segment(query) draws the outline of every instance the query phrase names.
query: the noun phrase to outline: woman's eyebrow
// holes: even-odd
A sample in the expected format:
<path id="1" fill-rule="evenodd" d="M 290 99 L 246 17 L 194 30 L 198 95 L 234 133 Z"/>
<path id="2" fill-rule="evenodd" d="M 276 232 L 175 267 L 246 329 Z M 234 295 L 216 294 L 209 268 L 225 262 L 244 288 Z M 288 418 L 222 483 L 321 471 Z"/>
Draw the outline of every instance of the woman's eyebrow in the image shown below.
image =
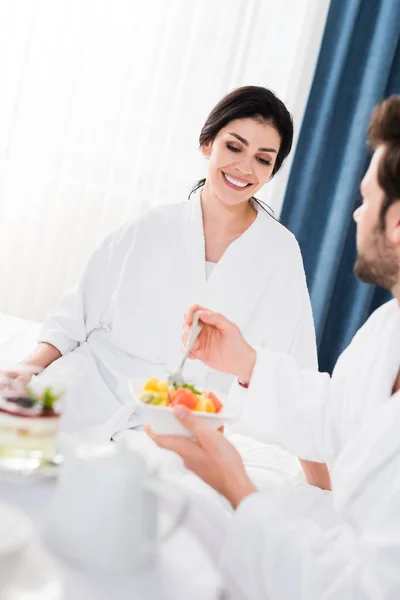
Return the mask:
<path id="1" fill-rule="evenodd" d="M 236 138 L 248 147 L 249 146 L 249 142 L 244 138 L 240 136 L 240 135 L 233 132 L 230 132 L 230 135 L 234 136 Z M 261 147 L 258 149 L 259 151 L 272 152 L 277 153 L 277 150 L 273 148 L 267 148 Z"/>

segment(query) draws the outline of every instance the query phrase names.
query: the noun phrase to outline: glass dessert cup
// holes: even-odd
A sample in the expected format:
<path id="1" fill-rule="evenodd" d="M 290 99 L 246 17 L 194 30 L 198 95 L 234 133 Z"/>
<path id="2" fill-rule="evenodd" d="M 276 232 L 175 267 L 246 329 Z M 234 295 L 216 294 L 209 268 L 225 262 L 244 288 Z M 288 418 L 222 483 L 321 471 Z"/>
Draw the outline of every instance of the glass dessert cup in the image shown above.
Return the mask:
<path id="1" fill-rule="evenodd" d="M 3 374 L 0 378 L 0 463 L 8 468 L 20 470 L 34 468 L 43 464 L 51 463 L 55 458 L 60 417 L 59 399 L 61 395 L 49 387 L 39 390 L 32 391 L 29 385 L 24 384 Z"/>

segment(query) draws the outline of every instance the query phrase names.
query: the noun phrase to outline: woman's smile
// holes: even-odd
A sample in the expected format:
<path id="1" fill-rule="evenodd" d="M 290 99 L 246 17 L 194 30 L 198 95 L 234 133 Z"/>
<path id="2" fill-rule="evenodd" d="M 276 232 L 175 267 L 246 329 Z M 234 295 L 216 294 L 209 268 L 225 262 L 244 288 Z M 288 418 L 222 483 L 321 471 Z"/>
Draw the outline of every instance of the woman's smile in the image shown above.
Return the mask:
<path id="1" fill-rule="evenodd" d="M 222 171 L 221 171 L 223 178 L 224 182 L 232 189 L 236 189 L 234 190 L 240 191 L 249 187 L 254 184 L 250 182 L 240 179 Z"/>

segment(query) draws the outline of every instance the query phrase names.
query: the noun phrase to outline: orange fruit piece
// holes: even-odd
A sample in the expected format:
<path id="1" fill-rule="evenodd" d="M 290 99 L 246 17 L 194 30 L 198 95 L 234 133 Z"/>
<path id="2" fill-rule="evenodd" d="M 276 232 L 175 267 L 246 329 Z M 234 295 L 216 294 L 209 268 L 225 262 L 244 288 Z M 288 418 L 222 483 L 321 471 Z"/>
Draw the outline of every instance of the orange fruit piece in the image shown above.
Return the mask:
<path id="1" fill-rule="evenodd" d="M 179 388 L 176 392 L 175 397 L 169 406 L 173 406 L 182 405 L 187 407 L 190 409 L 194 409 L 197 403 L 197 397 L 192 391 L 185 388 Z"/>
<path id="2" fill-rule="evenodd" d="M 222 404 L 216 395 L 212 392 L 208 392 L 207 395 L 207 396 L 212 402 L 214 406 L 215 410 L 216 413 L 220 412 L 223 406 Z"/>

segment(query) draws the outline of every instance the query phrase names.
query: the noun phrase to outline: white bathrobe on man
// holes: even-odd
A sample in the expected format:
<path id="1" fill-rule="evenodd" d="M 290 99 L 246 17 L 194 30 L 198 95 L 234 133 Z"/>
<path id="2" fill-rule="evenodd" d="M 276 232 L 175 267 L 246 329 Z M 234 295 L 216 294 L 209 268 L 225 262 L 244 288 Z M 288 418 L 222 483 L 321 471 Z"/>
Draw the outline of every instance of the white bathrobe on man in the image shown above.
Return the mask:
<path id="1" fill-rule="evenodd" d="M 332 376 L 299 369 L 291 357 L 259 348 L 249 390 L 239 388 L 234 391 L 243 401 L 242 425 L 255 436 L 262 439 L 264 422 L 268 422 L 283 446 L 299 457 L 329 463 L 333 473 L 333 512 L 320 513 L 321 495 L 331 494 L 310 486 L 277 489 L 272 493 L 257 493 L 245 499 L 234 515 L 224 547 L 222 564 L 231 586 L 242 597 L 252 599 L 295 600 L 394 600 L 400 597 L 400 572 L 398 568 L 400 557 L 400 395 L 391 393 L 400 369 L 400 309 L 395 299 L 376 311 L 359 331 L 339 360 Z"/>

